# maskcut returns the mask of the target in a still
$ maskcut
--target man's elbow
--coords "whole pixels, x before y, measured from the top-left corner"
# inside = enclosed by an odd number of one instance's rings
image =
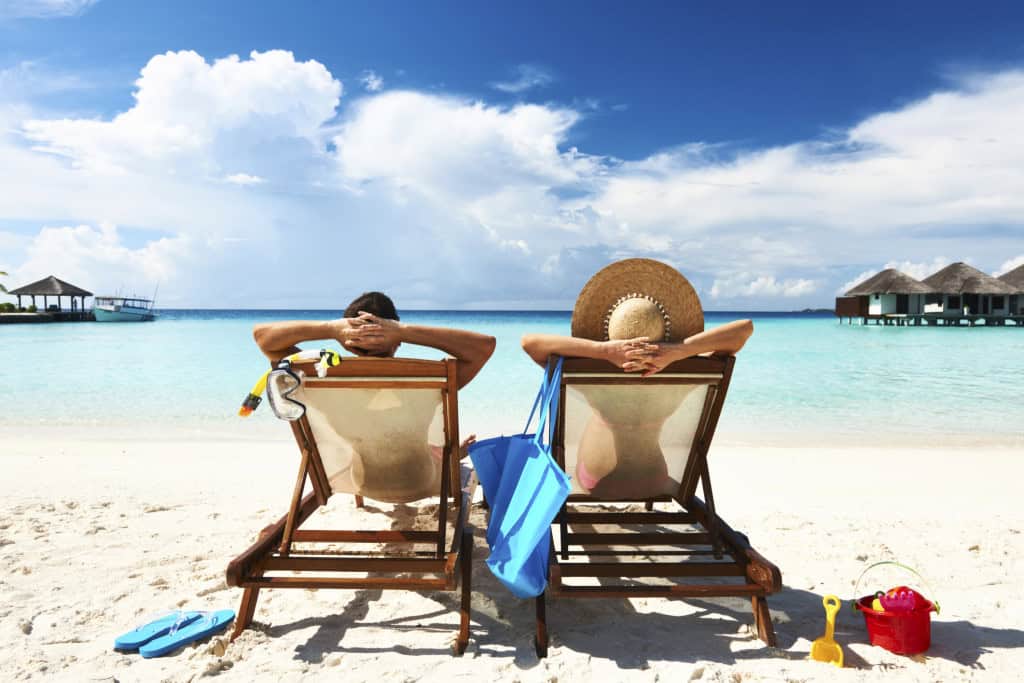
[[[264,354],[273,359],[273,349],[269,348],[270,335],[272,331],[272,324],[264,323],[254,325],[253,332],[253,339],[258,347]]]
[[[482,345],[483,354],[485,360],[489,359],[495,351],[497,342],[495,336],[485,335]]]
[[[264,324],[258,324],[253,327],[253,338],[256,344],[262,349],[267,332],[268,325]]]

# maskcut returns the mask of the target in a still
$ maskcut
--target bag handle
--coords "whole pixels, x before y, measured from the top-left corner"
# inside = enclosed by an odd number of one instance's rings
[[[547,394],[549,373],[551,369],[551,357],[549,356],[545,369],[542,382],[539,388],[532,407],[526,424],[522,432],[523,436],[527,434],[531,423],[538,407]]]
[[[545,373],[546,393],[541,408],[537,429],[534,438],[534,442],[539,448],[544,449],[544,437],[545,426],[547,426],[548,436],[547,444],[549,448],[553,440],[557,417],[561,385],[563,358],[559,356],[555,365],[549,376]]]
[[[879,561],[865,568],[855,582],[853,607],[856,609],[859,585],[865,574],[873,568],[884,565],[892,565],[911,573],[919,579],[926,589],[930,591],[934,597],[934,591],[922,575],[911,567],[895,561]],[[937,600],[931,599],[930,601],[934,607],[936,613],[940,613],[940,606]]]

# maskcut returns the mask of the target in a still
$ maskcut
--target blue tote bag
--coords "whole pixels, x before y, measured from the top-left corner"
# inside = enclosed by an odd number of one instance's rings
[[[486,562],[491,571],[519,598],[539,596],[546,589],[550,544],[550,525],[566,500],[570,489],[569,478],[551,456],[551,442],[557,417],[562,361],[560,357],[552,369],[550,360],[523,434],[497,437],[477,442],[469,447],[470,456],[490,508],[490,518],[486,536],[491,552]],[[534,434],[526,433],[539,407],[538,425]]]

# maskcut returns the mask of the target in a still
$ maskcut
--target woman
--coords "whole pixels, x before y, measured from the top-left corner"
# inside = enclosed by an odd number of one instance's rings
[[[527,334],[522,339],[523,350],[538,364],[544,365],[550,356],[603,359],[627,372],[649,377],[678,360],[701,354],[736,354],[754,331],[750,320],[737,320],[704,332],[703,315],[698,297],[686,278],[669,265],[648,259],[626,259],[602,269],[584,286],[574,308],[570,336]],[[688,406],[702,407],[699,393],[704,385],[640,384],[626,388],[595,385],[575,385],[592,410],[575,449],[567,447],[567,468],[575,472],[575,486],[585,492],[607,499],[634,499],[674,493],[680,472],[672,472],[661,444],[664,425],[690,399]],[[676,444],[673,454],[683,450]]]

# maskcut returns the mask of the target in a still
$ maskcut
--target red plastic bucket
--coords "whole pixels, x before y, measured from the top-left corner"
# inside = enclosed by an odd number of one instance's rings
[[[912,611],[877,611],[872,606],[875,595],[868,595],[860,598],[853,604],[854,608],[863,614],[871,645],[882,647],[896,654],[907,655],[918,654],[927,651],[930,646],[930,616],[932,611],[939,612],[938,603],[929,600],[917,593],[917,603]],[[864,570],[856,583],[855,592],[865,574],[875,567],[882,565],[893,565],[912,573],[924,582],[923,577],[911,568],[896,562],[885,561],[873,564]]]
[[[936,607],[929,601],[924,601],[928,603],[908,612],[878,611],[872,608],[873,594],[859,599],[855,606],[863,615],[871,644],[882,647],[896,654],[909,655],[925,652],[930,646],[930,614]]]

